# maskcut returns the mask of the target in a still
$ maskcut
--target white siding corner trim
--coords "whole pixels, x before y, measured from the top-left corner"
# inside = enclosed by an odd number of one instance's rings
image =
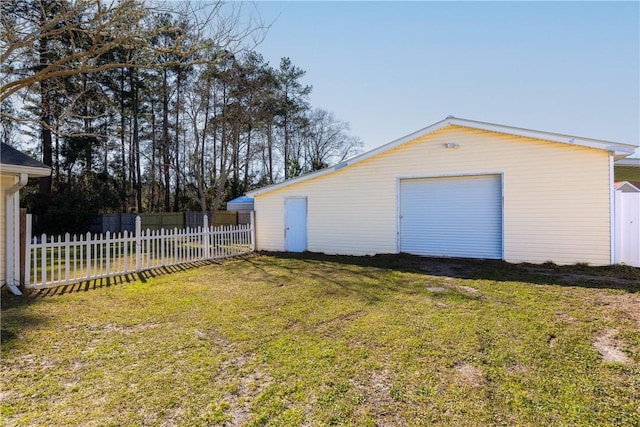
[[[485,173],[448,176],[398,178],[398,251],[417,255],[496,259],[504,259],[504,242],[503,175],[499,173]]]
[[[616,259],[616,248],[615,219],[616,215],[615,208],[615,199],[614,176],[614,156],[612,151],[609,155],[609,190],[610,194],[609,201],[610,227],[610,263],[615,265]]]

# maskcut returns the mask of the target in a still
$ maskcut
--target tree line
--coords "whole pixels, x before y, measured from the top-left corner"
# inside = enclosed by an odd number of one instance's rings
[[[25,203],[35,212],[49,218],[52,227],[81,228],[92,212],[145,212],[218,209],[250,189],[274,183],[335,164],[359,152],[363,142],[349,134],[349,125],[326,110],[310,106],[311,86],[302,82],[306,73],[285,56],[276,66],[269,64],[256,50],[269,27],[253,18],[246,25],[238,4],[212,3],[162,3],[128,0],[108,2],[97,0],[59,1],[47,0],[19,0],[2,3],[0,12],[3,86],[0,92],[0,121],[2,141],[20,148],[30,147],[53,171],[51,178],[40,181],[39,188],[27,192]]]

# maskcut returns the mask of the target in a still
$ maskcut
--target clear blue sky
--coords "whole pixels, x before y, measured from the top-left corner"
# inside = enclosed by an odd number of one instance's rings
[[[488,122],[634,144],[640,144],[640,2],[265,2],[259,1],[253,5],[265,22],[274,22],[264,41],[256,49],[275,67],[284,55],[307,72],[303,82],[313,85],[311,105],[331,111],[339,118],[351,124],[352,133],[362,139],[369,150],[438,121],[449,115]]]

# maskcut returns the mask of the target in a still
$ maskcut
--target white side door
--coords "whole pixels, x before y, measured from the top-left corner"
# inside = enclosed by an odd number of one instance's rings
[[[285,200],[285,250],[289,252],[303,252],[307,250],[307,197],[287,197]]]

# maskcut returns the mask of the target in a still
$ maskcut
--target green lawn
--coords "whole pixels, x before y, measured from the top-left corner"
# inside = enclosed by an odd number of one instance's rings
[[[640,269],[510,265],[500,262],[441,260],[402,256],[353,258],[312,255],[289,256],[273,254],[236,259],[134,281],[43,291],[22,299],[2,294],[2,358],[0,399],[2,422],[6,425],[162,426],[257,425],[461,425],[640,426]]]

